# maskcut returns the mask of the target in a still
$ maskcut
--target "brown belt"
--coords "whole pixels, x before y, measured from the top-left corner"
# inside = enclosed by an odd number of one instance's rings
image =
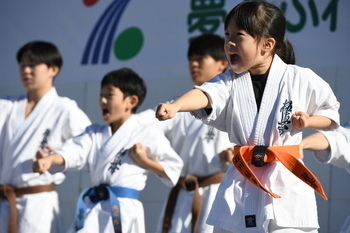
[[[54,191],[55,189],[55,185],[53,184],[50,184],[46,185],[41,185],[28,187],[18,188],[13,187],[9,185],[0,185],[0,197],[1,199],[5,199],[9,202],[10,208],[10,213],[9,224],[8,233],[17,233],[18,227],[18,215],[16,207],[16,197],[27,194],[31,194],[43,192],[47,192]]]
[[[307,184],[311,187],[317,192],[326,200],[328,199],[322,186],[320,182],[317,178],[303,163],[298,160],[300,158],[298,145],[289,145],[285,146],[274,146],[270,147],[260,146],[234,146],[234,154],[233,163],[239,172],[253,184],[268,193],[272,196],[276,198],[280,198],[280,196],[266,189],[260,181],[256,176],[247,163],[253,164],[257,166],[254,162],[258,161],[259,166],[262,166],[266,163],[273,161],[279,161],[289,170],[296,176]],[[260,150],[256,153],[256,149]],[[261,151],[259,148],[263,148]]]
[[[176,186],[172,188],[169,195],[165,211],[163,222],[162,233],[167,233],[171,226],[171,222],[176,203],[179,191],[181,188],[188,191],[194,191],[194,195],[192,205],[192,218],[191,225],[192,223],[192,228],[191,232],[193,233],[197,232],[198,224],[198,218],[201,210],[202,204],[202,198],[199,192],[199,187],[210,186],[208,185],[220,183],[224,176],[224,173],[219,173],[210,176],[202,177],[191,176],[181,177],[180,178]]]

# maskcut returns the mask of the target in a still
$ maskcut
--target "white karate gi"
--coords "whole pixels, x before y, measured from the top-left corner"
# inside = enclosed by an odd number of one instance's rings
[[[85,132],[69,141],[56,151],[64,157],[65,161],[65,170],[75,170],[86,169],[89,171],[91,180],[94,186],[101,184],[108,184],[111,186],[118,186],[135,189],[140,191],[144,189],[146,182],[148,171],[136,164],[128,155],[128,150],[136,143],[140,143],[148,148],[148,156],[158,162],[163,168],[169,178],[159,177],[168,186],[174,186],[177,182],[183,165],[182,161],[178,155],[171,147],[169,142],[164,136],[162,132],[153,125],[144,125],[139,123],[133,115],[112,135],[110,125],[99,125],[95,124],[87,128]],[[145,232],[144,216],[143,204],[138,200],[127,198],[118,198],[120,204],[122,228],[122,233],[141,233]],[[110,215],[110,205],[108,200],[99,202],[95,205],[90,203],[87,207],[91,209],[87,216],[84,227],[78,232],[113,232],[113,228],[112,219]],[[74,226],[69,230],[74,231]]]
[[[55,88],[52,88],[37,104],[27,118],[25,118],[25,109],[27,102],[26,96],[4,98],[0,99],[0,140],[0,185],[11,185],[15,187],[24,187],[51,184],[61,184],[65,177],[64,173],[58,173],[54,175],[47,173],[41,175],[32,172],[32,164],[43,140],[45,131],[49,128],[50,132],[47,138],[47,145],[56,148],[62,145],[64,141],[84,131],[85,127],[91,124],[90,121],[83,111],[79,109],[75,101],[67,98],[58,96]],[[16,199],[19,219],[18,232],[29,233],[48,233],[63,232],[63,227],[59,221],[59,206],[57,193],[53,191],[20,196]],[[0,199],[0,232],[7,232],[9,213],[9,208],[8,201]]]
[[[350,128],[340,127],[338,129],[331,131],[318,131],[326,137],[330,145],[330,150],[317,151],[313,151],[316,159],[322,163],[328,163],[347,170],[350,174]]]
[[[334,127],[338,127],[339,117],[338,111],[339,105],[329,85],[309,69],[285,64],[276,54],[270,69],[259,112],[257,107],[249,72],[235,74],[231,69],[198,87],[208,95],[212,106],[212,111],[209,116],[202,110],[192,113],[208,124],[228,132],[231,142],[241,146],[250,145],[261,145],[270,146],[293,145],[299,144],[302,138],[302,132],[292,127],[291,116],[295,111],[304,111],[311,115],[323,115],[335,121]],[[273,192],[281,196],[280,200],[273,198],[262,190],[253,185],[241,175],[233,165],[229,168],[220,186],[208,219],[208,223],[235,233],[252,232],[264,232],[263,228],[267,229],[268,220],[274,219],[277,225],[283,227],[302,228],[300,227],[319,228],[314,190],[299,179],[279,162],[272,162],[262,167],[251,166],[251,168],[266,187]],[[255,215],[258,227],[246,228],[245,223],[249,215]]]
[[[192,175],[199,177],[203,177],[227,171],[228,164],[220,162],[219,153],[228,148],[232,147],[232,143],[230,143],[227,133],[218,130],[205,124],[188,113],[182,112],[177,114],[174,118],[166,121],[157,121],[157,125],[162,129],[174,149],[181,157],[184,163],[184,166],[181,172],[181,177]],[[177,200],[176,206],[173,214],[170,232],[179,232],[184,233],[191,232],[191,220],[192,216],[191,209],[194,192],[190,192],[180,189]],[[206,220],[215,197],[219,184],[213,184],[199,189],[202,199],[202,210],[198,220],[199,224],[198,232],[204,233],[213,231],[213,226],[207,225]],[[165,204],[158,223],[157,232],[161,232],[162,228],[164,212],[166,203]],[[154,111],[147,110],[152,117],[156,120]],[[146,115],[141,113],[142,118],[145,119]]]
[[[313,151],[316,159],[322,163],[335,165],[340,168],[344,168],[348,172],[350,173],[350,122],[344,125],[346,127],[339,127],[338,129],[331,131],[318,131],[326,137],[330,145],[330,150],[317,151]],[[350,232],[350,216],[348,216],[343,225],[340,233],[346,233]]]

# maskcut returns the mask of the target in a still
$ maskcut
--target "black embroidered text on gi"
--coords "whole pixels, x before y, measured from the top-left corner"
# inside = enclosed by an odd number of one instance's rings
[[[208,127],[208,130],[206,134],[205,139],[206,139],[208,143],[212,140],[213,140],[215,135],[214,130],[214,128],[212,127]]]
[[[116,169],[119,170],[119,168],[121,165],[121,160],[124,155],[125,157],[125,155],[128,150],[129,149],[126,149],[122,148],[116,155],[114,160],[111,163],[110,167],[108,169],[111,173],[112,174],[114,173]]]
[[[278,125],[279,135],[282,136],[285,132],[285,131],[289,129],[287,125],[291,123],[291,119],[292,105],[292,100],[288,101],[287,98],[283,104],[283,106],[280,110],[281,114],[281,119],[278,123]]]
[[[42,149],[46,146],[48,145],[48,140],[47,140],[50,133],[50,129],[46,129],[43,135],[43,138],[41,142],[40,143],[40,148],[42,148]]]

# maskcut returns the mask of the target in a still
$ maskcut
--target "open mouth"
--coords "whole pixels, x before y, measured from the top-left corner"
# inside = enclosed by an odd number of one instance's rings
[[[231,54],[230,57],[230,62],[231,64],[235,64],[238,63],[239,57],[237,54]]]
[[[110,113],[108,109],[102,109],[102,115],[105,116],[109,114]]]

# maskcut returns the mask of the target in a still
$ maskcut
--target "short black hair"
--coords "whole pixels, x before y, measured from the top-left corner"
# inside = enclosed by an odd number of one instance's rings
[[[124,98],[132,95],[136,95],[137,96],[139,100],[137,105],[132,109],[132,113],[136,113],[137,110],[144,100],[145,99],[147,90],[146,85],[143,79],[135,72],[132,69],[128,68],[120,68],[122,69],[115,70],[108,73],[104,76],[101,82],[101,88],[108,85],[111,85],[120,89],[123,93],[124,94]]]
[[[61,54],[55,45],[49,42],[41,41],[31,41],[20,48],[17,53],[17,62],[19,63],[22,61],[23,57],[28,56],[31,62],[32,62],[37,65],[38,64],[45,64],[49,67],[53,67],[55,66],[59,68],[60,69],[61,68],[63,64],[63,60]]]
[[[226,55],[224,49],[224,42],[225,44],[224,38],[214,34],[203,34],[191,40],[188,50],[187,57],[189,61],[192,55],[199,55],[203,56],[208,55],[212,57],[213,59],[217,61],[222,60],[226,60]]]

